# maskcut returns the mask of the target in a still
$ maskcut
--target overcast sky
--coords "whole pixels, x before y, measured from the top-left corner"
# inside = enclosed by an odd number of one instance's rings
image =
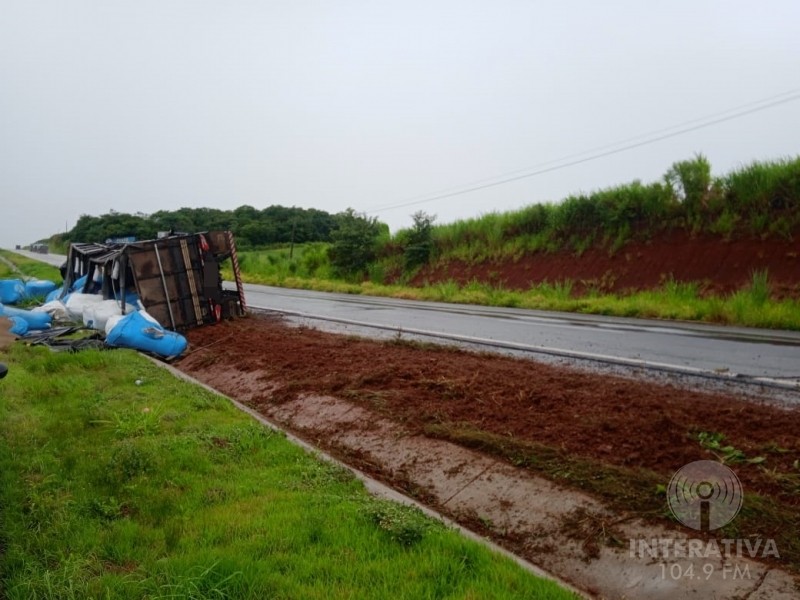
[[[402,203],[505,174],[710,115],[800,88],[800,2],[793,0],[552,1],[405,0],[401,2],[341,0],[153,1],[0,0],[0,247],[26,243],[73,226],[80,215],[198,207],[293,205],[337,212],[350,206],[362,211]],[[410,213],[422,208],[443,222],[508,209],[639,179],[658,180],[671,163],[704,152],[717,174],[753,161],[800,154],[800,101],[796,100],[720,124],[571,167],[466,194],[375,213],[394,229],[410,224]]]

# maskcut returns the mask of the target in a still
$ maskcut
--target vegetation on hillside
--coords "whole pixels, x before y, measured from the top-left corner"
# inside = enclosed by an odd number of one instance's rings
[[[493,213],[436,226],[435,217],[420,210],[412,216],[413,225],[389,237],[387,228],[376,219],[350,209],[337,215],[318,210],[271,206],[260,210],[246,205],[230,211],[200,208],[132,215],[113,212],[97,217],[82,215],[73,229],[61,236],[53,236],[51,243],[78,241],[102,241],[108,238],[132,235],[140,239],[154,238],[158,231],[199,231],[213,229],[233,229],[241,248],[265,248],[281,244],[332,241],[331,263],[337,275],[352,280],[379,272],[396,279],[397,274],[407,274],[428,263],[455,259],[473,263],[488,259],[517,258],[526,253],[569,249],[579,254],[591,247],[602,246],[614,254],[630,240],[645,240],[666,230],[681,229],[695,234],[708,233],[727,239],[742,236],[791,238],[800,228],[800,158],[751,163],[720,177],[712,175],[710,162],[699,154],[692,159],[674,163],[660,181],[644,184],[639,181],[586,194],[573,195],[556,204],[534,204],[513,212]]]
[[[382,270],[374,265],[369,267],[374,279],[359,282],[345,281],[331,276],[330,264],[318,259],[325,256],[324,247],[313,245],[299,250],[299,258],[290,260],[286,249],[245,252],[240,260],[243,279],[250,283],[349,294],[360,294],[407,299],[504,307],[572,312],[627,317],[703,321],[713,323],[800,331],[800,301],[791,299],[776,299],[771,297],[768,271],[755,272],[745,288],[724,296],[703,294],[697,282],[680,282],[668,278],[660,288],[623,294],[609,293],[592,290],[582,295],[575,295],[572,281],[546,282],[531,285],[528,290],[512,290],[476,281],[460,284],[452,280],[416,286],[405,284],[385,284],[381,282]],[[229,278],[233,275],[228,271],[224,275]]]
[[[346,289],[351,293],[369,293],[501,305],[595,312],[618,315],[700,319],[718,322],[798,328],[796,301],[757,305],[736,296],[709,299],[695,290],[690,299],[677,300],[667,289],[652,291],[664,301],[592,292],[577,299],[570,281],[542,283],[526,291],[507,291],[476,282],[460,286],[450,281],[415,290],[407,285],[425,265],[445,265],[452,260],[474,264],[489,260],[516,260],[530,253],[566,251],[580,255],[590,248],[602,248],[612,255],[633,240],[646,241],[671,230],[717,236],[723,241],[741,237],[791,239],[800,231],[800,157],[747,165],[721,176],[713,176],[708,160],[700,155],[673,164],[659,181],[646,184],[639,181],[586,194],[574,195],[557,204],[539,204],[504,213],[493,213],[448,224],[436,224],[434,216],[420,210],[412,216],[412,226],[389,235],[388,228],[374,218],[350,209],[337,215],[299,209],[241,207],[233,211],[189,209],[135,217],[150,227],[196,230],[231,227],[236,233],[242,250],[240,260],[245,279],[256,282],[320,289]],[[117,214],[82,218],[70,234],[85,239],[124,232],[131,216]],[[295,240],[291,249],[282,250],[279,243]],[[559,288],[556,295],[541,292],[547,286]],[[753,274],[764,278],[769,296],[768,273]]]
[[[571,196],[558,204],[539,204],[504,213],[494,213],[437,226],[434,217],[420,210],[412,216],[413,225],[389,237],[377,227],[370,227],[370,218],[350,210],[340,222],[340,231],[346,231],[348,250],[344,252],[342,235],[333,234],[335,242],[330,251],[335,274],[354,282],[367,279],[380,283],[408,281],[417,269],[427,264],[457,260],[473,263],[494,259],[517,259],[526,253],[568,250],[581,254],[591,247],[604,247],[613,255],[630,240],[647,240],[665,231],[678,229],[695,234],[713,234],[726,241],[736,236],[776,237],[790,239],[800,228],[800,158],[766,163],[754,163],[720,177],[712,177],[710,164],[701,154],[693,159],[674,163],[660,181],[645,185],[637,181],[629,184],[587,194]]]
[[[530,252],[568,249],[580,253],[598,244],[615,253],[629,240],[646,240],[666,230],[681,229],[695,234],[706,233],[729,239],[737,236],[776,237],[789,239],[800,230],[800,158],[751,164],[719,177],[712,177],[710,164],[701,154],[693,159],[674,163],[661,181],[645,184],[638,181],[588,194],[574,195],[557,204],[539,204],[504,213],[493,213],[432,228],[432,260],[456,259],[473,262],[494,258],[515,258]],[[395,240],[410,234],[411,229],[397,232]]]
[[[344,278],[360,278],[377,256],[378,241],[382,235],[387,238],[389,233],[388,227],[383,226],[378,220],[356,212],[351,208],[338,216],[337,226],[331,234],[332,242],[327,253],[335,274]]]
[[[433,216],[421,211],[412,215],[413,225],[389,237],[361,226],[363,256],[358,269],[338,269],[329,258],[338,254],[329,244],[319,243],[296,248],[293,257],[284,249],[242,253],[243,276],[251,282],[313,289],[443,301],[629,316],[695,320],[773,328],[800,329],[800,302],[770,298],[769,271],[752,272],[750,286],[723,297],[704,294],[697,282],[678,282],[668,278],[660,289],[618,295],[590,289],[578,297],[573,281],[541,282],[526,290],[509,290],[475,281],[463,284],[447,281],[416,287],[407,285],[421,266],[457,260],[473,263],[489,260],[514,260],[527,253],[565,251],[581,254],[590,247],[602,246],[612,255],[631,240],[647,240],[671,229],[718,236],[721,241],[744,237],[792,239],[800,228],[800,158],[746,166],[721,177],[712,177],[708,161],[701,156],[673,164],[662,180],[648,185],[637,182],[585,195],[572,196],[560,204],[530,206],[515,212],[487,214],[481,217],[438,226]],[[351,217],[366,221],[368,217],[351,212]]]

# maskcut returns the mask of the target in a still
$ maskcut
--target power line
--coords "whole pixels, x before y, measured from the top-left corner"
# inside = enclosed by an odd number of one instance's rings
[[[664,133],[685,126],[704,121],[767,102],[792,94],[800,93],[800,87],[779,94],[733,107],[729,109],[686,121],[677,124],[643,133],[608,144],[602,145],[523,168],[503,173],[490,177],[434,191],[407,199],[401,202],[408,202],[426,198],[435,195],[442,194],[481,184],[522,173],[582,156],[611,148],[650,136]],[[376,211],[382,208],[380,206],[370,210]],[[394,202],[385,206],[394,206]]]
[[[451,188],[399,203],[380,206],[366,211],[373,213],[426,203],[500,185],[573,166],[661,141],[758,112],[800,99],[800,89],[794,89],[780,94],[723,111],[710,116],[695,119],[616,142],[535,165],[530,167],[484,179],[468,184]],[[644,137],[649,138],[636,143],[627,143]],[[594,153],[589,156],[576,160],[569,159]],[[688,127],[687,125],[698,122],[702,123]],[[758,105],[745,111],[741,109]],[[599,152],[608,148],[615,149]],[[539,168],[558,163],[554,166]],[[620,144],[627,144],[616,149]],[[537,169],[531,173],[529,169]]]

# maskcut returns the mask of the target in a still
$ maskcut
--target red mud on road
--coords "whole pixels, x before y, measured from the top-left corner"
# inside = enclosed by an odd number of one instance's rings
[[[724,434],[724,446],[731,445],[747,459],[764,457],[763,464],[751,464],[734,458],[732,464],[747,493],[767,496],[794,522],[765,523],[761,536],[800,530],[800,471],[796,462],[800,456],[800,410],[758,404],[738,398],[605,375],[515,358],[405,343],[375,341],[285,325],[279,318],[255,316],[189,331],[190,353],[177,364],[181,370],[258,410],[311,394],[337,397],[362,406],[418,434],[429,434],[438,427],[485,432],[500,439],[547,448],[558,454],[582,460],[601,470],[610,469],[626,473],[622,479],[635,483],[642,473],[666,484],[677,469],[693,460],[717,460],[725,453],[704,448],[697,439],[700,432]],[[252,382],[248,390],[237,389],[237,379]],[[799,557],[788,557],[794,565]]]
[[[800,411],[755,405],[745,400],[543,364],[528,360],[436,347],[421,347],[326,333],[309,328],[288,327],[277,320],[256,316],[188,332],[193,351],[179,363],[181,369],[212,385],[216,372],[226,376],[232,370],[257,371],[266,389],[257,402],[276,403],[294,398],[303,393],[338,396],[361,403],[421,432],[428,425],[446,423],[470,424],[476,429],[559,448],[573,454],[621,466],[646,468],[667,475],[689,461],[713,458],[697,441],[698,432],[723,432],[726,441],[750,457],[770,454],[769,466],[789,469],[800,456]],[[770,489],[755,465],[743,465],[737,470],[752,491]],[[236,398],[236,390],[220,390]],[[800,503],[795,494],[785,500]]]
[[[412,281],[413,285],[453,280],[463,285],[473,280],[516,290],[526,290],[535,284],[568,280],[574,282],[576,294],[592,288],[605,292],[621,292],[658,288],[670,277],[683,282],[698,282],[703,293],[725,294],[746,287],[751,281],[753,272],[768,270],[774,296],[778,298],[800,298],[800,240],[789,241],[774,239],[736,239],[729,241],[710,235],[692,236],[681,230],[659,235],[649,242],[631,241],[611,256],[607,248],[593,247],[578,256],[574,251],[542,252],[527,254],[516,260],[489,261],[473,264],[455,261],[432,267],[424,267]]]

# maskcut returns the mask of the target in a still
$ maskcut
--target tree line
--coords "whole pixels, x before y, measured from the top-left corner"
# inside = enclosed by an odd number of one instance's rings
[[[375,261],[382,249],[397,246],[404,251],[406,268],[413,268],[427,262],[431,249],[431,231],[435,217],[420,211],[412,216],[414,226],[402,232],[392,243],[388,225],[377,219],[349,208],[341,213],[332,214],[322,210],[273,205],[261,210],[245,205],[232,210],[205,208],[183,208],[173,211],[159,211],[149,215],[141,213],[131,214],[114,211],[98,216],[82,215],[73,228],[64,234],[54,236],[49,240],[65,246],[74,242],[102,243],[112,239],[132,237],[138,240],[155,239],[159,232],[171,231],[191,233],[210,230],[233,230],[240,249],[254,249],[291,243],[324,242],[329,244],[325,251],[335,272],[340,276],[353,279],[362,278],[369,264]]]
[[[232,230],[236,236],[237,244],[243,248],[254,248],[277,244],[331,241],[331,232],[337,228],[340,217],[322,210],[274,205],[260,210],[248,205],[244,205],[232,210],[223,210],[211,208],[182,208],[174,211],[162,210],[148,215],[141,213],[131,214],[114,211],[98,216],[82,215],[73,228],[62,236],[64,243],[87,242],[102,243],[112,238],[134,237],[138,240],[155,239],[159,232],[167,231],[192,233],[211,230]]]

